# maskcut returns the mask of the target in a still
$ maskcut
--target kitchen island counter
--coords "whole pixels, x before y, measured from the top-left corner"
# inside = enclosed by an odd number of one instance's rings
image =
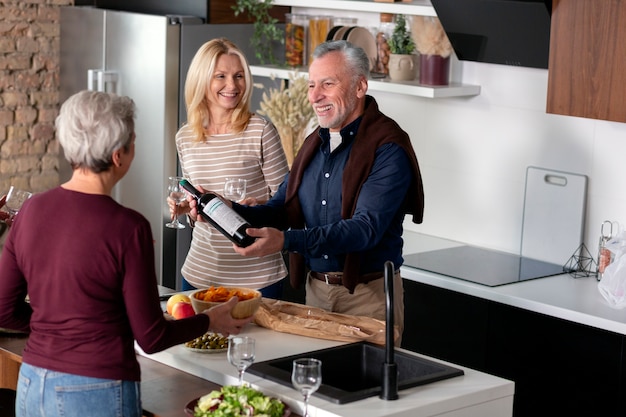
[[[209,389],[220,389],[219,385],[215,384],[164,365],[139,355],[137,358],[141,368],[141,392],[143,412],[143,417],[181,417],[183,408],[187,404],[190,397],[204,395]],[[22,360],[22,355],[27,339],[27,335],[4,332],[0,332],[0,372],[2,376],[0,380],[0,388],[16,390],[18,375]]]
[[[309,409],[313,417],[341,417],[428,416],[447,416],[451,417],[472,416],[512,416],[514,384],[510,381],[460,366],[449,364],[464,371],[465,375],[399,391],[399,400],[387,401],[374,397],[345,404],[336,404],[314,396],[310,400]],[[237,376],[235,368],[228,363],[226,353],[198,353],[190,351],[183,346],[176,346],[162,352],[146,356],[159,362],[221,385],[236,384]],[[341,345],[345,343],[276,332],[250,323],[241,333],[253,337],[257,340],[255,361],[258,362],[319,349]],[[246,373],[244,379],[254,387],[262,390],[265,394],[275,396],[286,402],[291,408],[301,413],[303,405],[301,396],[292,388]]]

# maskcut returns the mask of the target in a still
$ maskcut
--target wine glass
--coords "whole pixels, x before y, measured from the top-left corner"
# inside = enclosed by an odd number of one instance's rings
[[[322,381],[322,363],[320,360],[312,358],[301,358],[293,361],[292,378],[291,378],[293,386],[304,396],[304,410],[303,417],[308,417],[308,402],[311,395],[318,390]]]
[[[178,216],[177,209],[180,203],[186,200],[186,195],[184,189],[180,186],[180,182],[184,177],[173,176],[169,178],[167,191],[170,199],[174,200],[176,207],[174,213],[174,219],[170,222],[164,226],[171,228],[182,229],[186,226],[178,221]]]
[[[246,369],[254,362],[255,356],[255,339],[247,336],[234,336],[229,339],[227,354],[229,363],[237,368],[239,375],[239,386],[243,386],[243,376]]]
[[[13,186],[11,186],[6,197],[5,206],[10,215],[10,218],[13,219],[20,209],[25,201],[32,196],[32,193],[24,190],[19,189]]]
[[[229,200],[236,201],[236,202],[245,199],[246,195],[247,187],[247,180],[242,178],[226,178],[224,186],[224,197]]]

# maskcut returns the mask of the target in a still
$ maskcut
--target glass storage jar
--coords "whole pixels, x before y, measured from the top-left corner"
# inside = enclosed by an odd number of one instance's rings
[[[308,15],[302,14],[298,14],[286,13],[285,40],[285,55],[286,65],[293,67],[299,67],[307,65],[307,45],[308,19]]]
[[[389,74],[389,63],[390,49],[388,44],[388,40],[392,35],[395,23],[394,22],[394,15],[389,13],[381,13],[379,27],[375,37],[376,37],[377,53],[377,60],[375,70],[375,72],[386,75]]]
[[[312,55],[316,47],[320,44],[326,41],[326,38],[329,31],[332,18],[331,16],[310,16],[309,21],[309,31],[308,35],[309,39],[309,46],[308,55],[309,57],[308,64],[310,64],[312,60]]]

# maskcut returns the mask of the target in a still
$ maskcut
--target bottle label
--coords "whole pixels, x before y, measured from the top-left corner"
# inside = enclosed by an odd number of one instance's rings
[[[247,223],[242,217],[226,205],[223,201],[218,198],[214,198],[207,203],[207,204],[202,211],[223,228],[228,233],[233,236],[241,226]]]

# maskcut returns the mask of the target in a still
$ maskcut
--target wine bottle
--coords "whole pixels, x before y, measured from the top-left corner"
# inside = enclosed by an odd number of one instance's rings
[[[256,239],[246,234],[246,229],[251,226],[246,220],[231,208],[215,194],[211,192],[202,193],[184,178],[180,183],[181,186],[195,197],[197,201],[197,211],[205,220],[238,246],[242,247],[246,247],[253,243]]]

